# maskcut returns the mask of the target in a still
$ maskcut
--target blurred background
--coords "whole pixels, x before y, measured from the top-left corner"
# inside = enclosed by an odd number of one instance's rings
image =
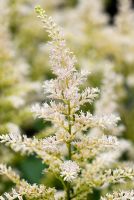
[[[34,9],[35,5],[40,5],[46,10],[48,14],[52,16],[59,25],[63,28],[68,45],[75,54],[77,58],[78,62],[77,68],[90,70],[91,74],[85,86],[89,85],[99,87],[103,92],[102,98],[107,99],[107,103],[103,101],[103,107],[108,106],[108,112],[117,112],[121,117],[120,133],[116,134],[121,138],[128,139],[133,145],[134,139],[134,0],[43,0],[0,0],[0,91],[0,134],[4,134],[8,132],[20,132],[29,136],[45,137],[53,133],[53,129],[50,123],[38,119],[34,119],[30,110],[32,104],[36,102],[42,102],[46,100],[43,95],[42,84],[44,80],[52,78],[48,56],[49,49],[47,43],[48,37],[41,24],[37,18]],[[31,183],[38,183],[42,182],[52,187],[56,183],[59,188],[61,184],[50,176],[46,181],[46,177],[42,176],[41,172],[44,167],[39,159],[34,156],[25,157],[15,154],[9,149],[0,144],[0,162],[5,162],[13,165],[22,172],[21,176],[26,179]],[[1,177],[0,186],[0,194],[10,188],[11,184],[7,179]],[[98,112],[101,106],[98,102],[91,107],[92,112]],[[133,161],[134,156],[132,151],[130,156],[124,151],[123,159],[129,159]],[[88,199],[99,199],[99,192],[95,191],[92,197]],[[114,100],[116,104],[110,104],[110,99]]]

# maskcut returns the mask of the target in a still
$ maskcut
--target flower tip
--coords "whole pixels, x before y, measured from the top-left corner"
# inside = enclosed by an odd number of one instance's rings
[[[35,6],[35,11],[38,15],[39,14],[42,12],[42,9],[40,5],[36,5],[38,6]]]
[[[35,7],[35,11],[38,12],[40,12],[38,11],[42,8],[41,7],[40,5],[36,5]]]

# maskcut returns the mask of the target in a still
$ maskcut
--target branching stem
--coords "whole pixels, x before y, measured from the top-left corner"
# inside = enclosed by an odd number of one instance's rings
[[[68,101],[68,126],[70,136],[71,134],[71,127],[72,129],[71,124],[71,115],[70,117],[71,113],[70,101]],[[70,161],[72,157],[71,146],[71,142],[69,142],[67,143],[68,151],[68,158]],[[71,200],[70,193],[71,187],[69,181],[67,184],[67,200]]]

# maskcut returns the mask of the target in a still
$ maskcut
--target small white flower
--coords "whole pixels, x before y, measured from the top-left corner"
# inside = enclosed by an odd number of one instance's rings
[[[60,141],[57,141],[57,140],[56,136],[52,136],[48,137],[43,140],[43,144],[44,150],[50,153],[58,153],[60,150]]]
[[[65,198],[65,192],[63,191],[58,191],[56,192],[54,198],[55,196],[55,200],[61,200]]]
[[[79,166],[73,161],[69,160],[70,161],[65,161],[62,165],[61,163],[60,170],[61,168],[61,173],[60,173],[63,178],[64,176],[64,181],[66,181],[70,182],[74,179],[77,178],[78,174],[80,170]]]

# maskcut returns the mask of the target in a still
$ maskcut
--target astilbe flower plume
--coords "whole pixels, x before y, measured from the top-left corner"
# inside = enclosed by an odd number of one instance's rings
[[[11,191],[11,195],[6,193],[2,198],[12,199],[9,197],[15,195],[15,198],[22,199],[23,197],[27,199],[41,199],[51,200],[62,199],[66,200],[77,199],[82,200],[87,199],[88,193],[92,192],[94,188],[100,188],[106,185],[119,182],[126,179],[126,178],[133,179],[134,175],[134,170],[128,167],[102,170],[103,167],[95,164],[100,160],[95,157],[101,153],[101,152],[114,147],[118,148],[118,140],[112,136],[105,136],[93,138],[94,139],[88,137],[85,132],[90,128],[97,127],[103,130],[110,130],[115,126],[116,126],[120,118],[112,114],[104,114],[94,115],[89,111],[85,113],[80,107],[84,104],[91,104],[98,95],[99,91],[97,88],[91,88],[89,87],[82,91],[79,89],[86,79],[87,73],[82,71],[78,72],[75,67],[76,59],[74,55],[67,46],[61,29],[55,23],[52,18],[47,16],[44,10],[40,6],[36,6],[36,11],[43,24],[49,36],[52,40],[49,44],[50,46],[50,62],[52,71],[56,76],[57,78],[46,81],[43,86],[45,95],[51,100],[50,103],[44,103],[41,105],[37,104],[31,107],[36,116],[52,122],[56,130],[55,135],[41,139],[34,137],[28,139],[26,135],[22,136],[17,133],[12,133],[0,136],[0,141],[11,147],[14,151],[23,153],[24,154],[31,154],[35,153],[42,159],[43,163],[47,164],[48,168],[44,170],[45,173],[50,172],[56,176],[60,180],[63,185],[63,191],[59,191],[53,188],[47,188],[43,185],[37,185],[35,184],[31,185],[24,180],[21,180],[19,176],[8,166],[1,164],[0,167],[0,174],[5,175],[16,184],[16,189]],[[65,147],[66,151],[62,152]]]

